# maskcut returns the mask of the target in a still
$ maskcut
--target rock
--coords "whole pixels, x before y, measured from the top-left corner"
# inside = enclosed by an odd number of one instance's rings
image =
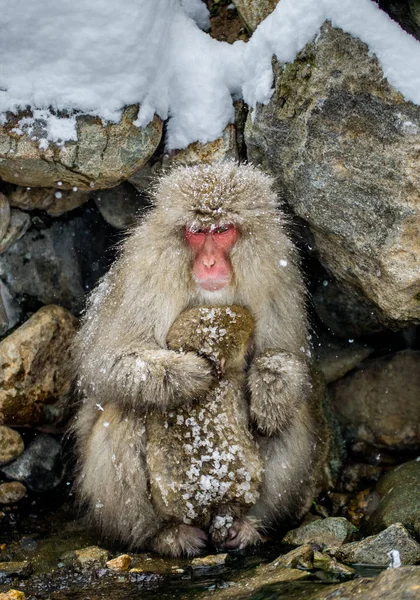
[[[9,226],[10,218],[10,206],[8,200],[4,194],[0,193],[0,244],[5,236]]]
[[[404,464],[389,472],[382,476],[375,488],[375,494],[379,499],[379,504],[369,520],[368,526],[370,531],[374,533],[378,532],[397,522],[401,523],[413,534],[420,540],[420,460],[415,460]]]
[[[314,521],[310,523],[289,531],[283,538],[282,543],[294,545],[310,544],[323,545],[329,547],[341,546],[344,543],[349,541],[357,530],[349,521],[342,517],[329,517],[324,519]]]
[[[150,188],[152,184],[154,179],[158,176],[161,170],[161,163],[159,160],[155,160],[151,159],[141,168],[132,175],[128,180],[130,184],[131,184],[141,193],[147,192]]]
[[[407,322],[420,320],[420,206],[418,200],[420,186],[417,149],[420,142],[420,107],[404,101],[402,95],[388,84],[375,57],[363,42],[326,23],[318,36],[299,53],[293,63],[275,66],[275,89],[269,104],[259,106],[247,122],[246,133],[249,160],[276,176],[280,192],[296,214],[308,223],[315,240],[320,260],[339,282],[364,295],[377,309],[383,323],[397,327]]]
[[[232,581],[230,577],[229,587],[221,588],[217,589],[216,594],[213,590],[200,596],[200,600],[238,600],[246,598],[265,598],[265,592],[271,586],[275,586],[276,594],[281,584],[289,584],[307,579],[310,575],[308,572],[292,568],[282,568],[276,567],[272,562],[267,565],[262,565],[256,568],[253,574],[249,574],[249,572],[242,573]],[[277,597],[284,597],[279,595]]]
[[[313,292],[313,301],[315,309],[320,319],[333,334],[342,338],[355,338],[365,335],[375,334],[384,330],[385,326],[379,310],[374,304],[349,286],[344,285],[341,281],[340,285],[331,277],[320,282]]]
[[[22,483],[16,481],[0,484],[0,504],[14,504],[23,499],[27,492],[26,488]]]
[[[24,443],[20,434],[16,431],[6,426],[0,426],[0,467],[18,457],[24,450]]]
[[[10,464],[0,469],[9,479],[13,479],[25,483],[29,489],[35,492],[46,492],[55,488],[62,480],[64,473],[61,446],[57,440],[51,436],[46,434],[38,434],[21,455]]]
[[[52,402],[68,392],[70,384],[69,375],[66,371],[69,359],[69,345],[76,331],[77,320],[62,307],[51,305],[42,308],[21,326],[0,343],[0,423],[16,426],[33,426],[39,422],[43,404]]]
[[[402,524],[397,523],[392,525],[377,535],[368,537],[361,541],[345,544],[335,552],[335,556],[344,563],[359,564],[365,564],[381,566],[389,566],[391,561],[390,555],[391,551],[398,551],[400,560],[402,565],[407,565],[414,564],[420,561],[420,545],[410,536],[408,532]]]
[[[113,559],[107,561],[105,566],[110,569],[116,571],[128,571],[131,565],[132,561],[131,557],[126,554],[117,557]]]
[[[50,141],[48,145],[41,143],[47,138],[46,123],[41,119],[36,119],[26,128],[22,126],[22,119],[31,119],[32,115],[28,112],[10,116],[9,121],[0,127],[0,177],[6,181],[22,186],[70,189],[76,187],[82,190],[100,189],[114,186],[126,179],[142,166],[154,152],[160,141],[162,133],[162,123],[157,116],[144,128],[138,128],[133,123],[137,117],[138,107],[133,105],[124,109],[120,122],[104,124],[98,117],[82,115],[76,117],[77,140],[56,144]]]
[[[313,569],[313,564],[314,552],[312,546],[309,544],[305,544],[277,558],[272,564],[281,568],[290,568],[309,569]]]
[[[86,293],[106,271],[111,257],[107,251],[111,242],[111,228],[105,223],[93,204],[82,208],[79,214],[55,221],[48,216],[44,218],[36,217],[36,224],[6,252],[0,255],[0,278],[8,288],[13,297],[26,309],[32,311],[38,308],[40,304],[59,304],[75,313],[80,312],[84,305]],[[96,243],[89,243],[93,238]]]
[[[331,383],[341,378],[358,365],[373,352],[373,349],[364,344],[356,343],[341,342],[334,340],[334,338],[325,339],[321,338],[319,342],[315,344],[316,367],[323,373],[326,383]]]
[[[419,400],[420,378],[420,352],[406,350],[383,357],[367,361],[356,370],[328,387],[332,406],[340,424],[344,436],[354,450],[361,452],[368,451],[369,445],[378,448],[386,448],[396,450],[413,450],[420,447],[420,405]]]
[[[81,549],[75,550],[74,553],[77,561],[81,566],[86,567],[94,566],[95,564],[99,564],[103,565],[108,561],[109,557],[109,552],[106,550],[96,546],[91,546]]]
[[[202,568],[217,567],[225,565],[225,564],[229,557],[228,553],[222,553],[215,555],[209,555],[202,557],[195,558],[191,561],[191,565],[193,568]]]
[[[140,193],[130,183],[126,182],[116,187],[103,190],[93,193],[93,197],[97,207],[105,221],[114,228],[119,229],[126,229],[134,225],[147,206],[150,206],[150,202],[144,195]]]
[[[339,585],[333,585],[323,586],[321,590],[310,595],[310,600],[353,600],[417,600],[420,581],[420,567],[403,567],[396,569],[389,569],[384,571],[379,575],[373,579],[365,578],[356,578],[355,580]]]
[[[338,561],[324,553],[318,551],[314,551],[313,568],[322,570],[325,573],[330,574],[336,576],[341,579],[354,577],[355,573],[354,569],[338,562]]]
[[[25,578],[29,576],[32,572],[32,568],[31,564],[27,561],[10,561],[6,562],[0,562],[0,583],[2,583],[6,580],[11,577]]]
[[[250,31],[254,31],[259,24],[274,10],[279,0],[234,0],[234,3],[243,20]]]
[[[17,324],[21,315],[21,310],[8,288],[0,278],[0,336],[2,335]]]
[[[386,11],[393,19],[399,23],[402,28],[415,37],[420,41],[420,4],[418,0],[379,0],[378,4],[382,10]]]
[[[5,236],[0,241],[0,254],[4,253],[9,248],[26,233],[31,223],[31,219],[28,214],[17,209],[11,209],[9,225]]]
[[[199,142],[194,142],[184,149],[178,150],[164,158],[163,164],[168,167],[172,167],[184,165],[207,164],[212,164],[221,162],[228,159],[238,160],[238,150],[237,146],[236,133],[234,125],[228,125],[225,129],[221,137],[213,141],[203,144]]]
[[[373,465],[348,461],[347,462],[341,474],[339,486],[342,491],[349,492],[354,492],[360,489],[361,487],[371,485],[377,482],[384,470],[382,466],[378,465]]]
[[[44,188],[30,188],[17,186],[9,195],[9,201],[11,205],[26,210],[32,210],[34,209],[47,211],[52,216],[57,217],[67,212],[79,207],[86,202],[87,202],[90,196],[90,192],[80,191],[76,188],[71,190]]]
[[[0,593],[0,600],[25,600],[26,598],[25,594],[21,591],[11,589],[8,592]]]

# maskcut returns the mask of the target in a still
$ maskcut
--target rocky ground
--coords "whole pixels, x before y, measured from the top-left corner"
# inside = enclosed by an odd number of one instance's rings
[[[103,127],[93,118],[80,119],[78,141],[44,151],[32,141],[13,132],[13,120],[0,126],[0,483],[0,600],[87,598],[218,598],[357,598],[418,598],[420,585],[420,529],[420,259],[420,108],[407,101],[384,79],[379,64],[362,42],[325,22],[319,36],[288,65],[275,64],[275,87],[271,102],[252,113],[238,101],[235,120],[219,139],[205,145],[197,143],[167,156],[161,140],[163,125],[157,118],[143,131],[131,124],[136,110],[128,107],[121,123]],[[117,242],[148,206],[146,191],[155,175],[171,165],[221,161],[227,159],[248,159],[275,176],[280,196],[291,217],[293,234],[301,250],[311,301],[307,303],[313,328],[314,362],[325,379],[332,423],[341,446],[342,468],[331,492],[317,499],[301,527],[287,532],[267,532],[268,543],[249,552],[204,557],[193,560],[164,560],[148,554],[124,554],[124,549],[107,545],[88,530],[73,505],[71,442],[65,434],[72,416],[69,350],[87,294],[112,263]],[[276,6],[276,0],[236,0],[234,5],[224,0],[209,0],[213,36],[224,41],[246,40],[258,24]],[[420,39],[420,14],[416,0],[378,3],[408,31]]]

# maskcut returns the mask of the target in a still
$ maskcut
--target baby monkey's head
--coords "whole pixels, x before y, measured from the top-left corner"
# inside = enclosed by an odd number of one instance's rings
[[[185,310],[173,324],[168,333],[167,342],[170,349],[181,351],[194,351],[214,362],[219,377],[228,371],[241,370],[245,367],[246,357],[252,347],[252,336],[254,328],[254,321],[249,311],[238,305],[207,307],[198,307]]]

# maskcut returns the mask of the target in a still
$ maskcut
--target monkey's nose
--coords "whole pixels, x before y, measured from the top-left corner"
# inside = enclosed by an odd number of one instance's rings
[[[215,265],[216,261],[214,257],[210,256],[208,257],[203,257],[202,262],[202,263],[205,267],[209,269],[213,267]]]

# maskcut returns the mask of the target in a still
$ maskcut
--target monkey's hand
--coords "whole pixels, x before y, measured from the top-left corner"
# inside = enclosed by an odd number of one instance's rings
[[[281,432],[293,421],[308,395],[310,389],[309,370],[306,361],[291,353],[282,352],[275,354],[268,354],[257,357],[253,360],[248,377],[248,386],[251,393],[250,410],[251,419],[255,422],[259,431],[265,435],[271,435]]]
[[[153,407],[163,410],[181,405],[207,393],[216,380],[213,368],[210,362],[192,352],[178,353],[174,351],[159,349],[128,353],[120,357],[115,363],[108,379],[109,385],[115,389],[115,398],[119,398],[125,405],[138,410],[146,410]]]

